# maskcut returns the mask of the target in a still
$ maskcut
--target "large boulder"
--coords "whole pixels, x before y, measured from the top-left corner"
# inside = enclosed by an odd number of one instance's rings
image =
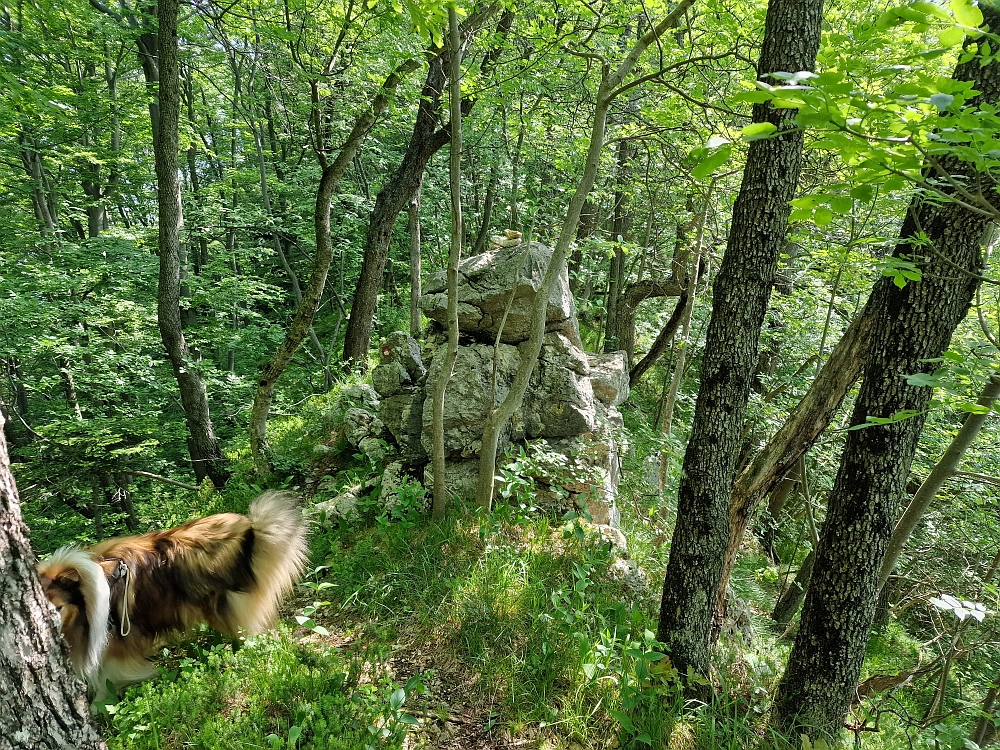
[[[591,385],[586,354],[562,333],[555,332],[546,335],[540,355],[522,406],[522,417],[528,438],[564,438],[591,432],[595,426],[596,415],[593,390]]]
[[[540,288],[553,251],[541,243],[533,242],[513,247],[501,247],[464,259],[459,266],[458,314],[460,330],[466,334],[493,340],[503,324],[502,342],[515,344],[529,339],[532,307],[536,294]],[[580,340],[574,299],[570,291],[568,273],[564,268],[549,295],[546,322],[546,331],[561,331],[579,346]],[[425,314],[443,326],[447,325],[447,311],[446,272],[439,272],[428,277],[421,300],[421,308]],[[509,304],[510,308],[504,323],[504,316]]]
[[[459,347],[456,361],[447,388],[444,413],[445,452],[449,457],[469,459],[478,456],[481,445],[484,421],[491,408],[499,404],[506,398],[520,362],[518,349],[502,343],[498,349],[497,372],[495,392],[493,382],[493,346],[480,344]],[[446,346],[438,346],[433,353],[425,387],[421,442],[425,455],[432,455],[433,392],[446,355]],[[493,404],[489,403],[491,394],[494,393]],[[515,434],[515,439],[524,435]]]

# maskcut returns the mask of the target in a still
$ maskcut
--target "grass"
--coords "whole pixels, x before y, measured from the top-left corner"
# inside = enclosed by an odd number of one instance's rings
[[[307,748],[337,750],[361,750],[373,736],[369,728],[384,722],[388,703],[385,680],[359,684],[349,662],[339,652],[315,649],[298,643],[286,633],[252,637],[235,652],[230,644],[198,645],[193,654],[171,662],[172,669],[158,679],[131,687],[112,715],[109,748],[136,750],[176,748]],[[399,747],[401,735],[381,747]]]
[[[716,690],[707,704],[685,701],[669,659],[653,636],[673,517],[668,505],[642,485],[642,454],[626,458],[620,506],[631,555],[649,574],[647,587],[630,584],[613,573],[614,554],[584,522],[503,508],[487,517],[469,507],[454,504],[443,524],[430,523],[417,509],[419,496],[390,517],[362,502],[363,518],[313,529],[310,572],[299,595],[287,606],[279,632],[234,643],[204,631],[193,644],[165,653],[161,678],[129,688],[105,721],[110,749],[296,748],[300,750],[444,747],[493,748],[510,739],[525,747],[552,750],[599,748],[697,750],[766,748],[777,743],[767,729],[768,711],[792,641],[779,639],[769,616],[783,578],[751,539],[733,572],[732,589],[748,609],[753,637],[723,636],[714,654]],[[373,467],[352,460],[337,441],[334,397],[308,401],[301,416],[276,422],[272,443],[284,458],[290,481],[318,488],[317,501],[346,485],[367,482]],[[138,507],[145,526],[167,527],[197,514],[244,509],[257,492],[243,460],[224,497],[205,490],[193,504],[190,495],[159,493]],[[915,737],[905,718],[917,715],[919,699],[911,690],[877,706],[880,732],[864,735],[864,747],[875,750],[911,747]],[[896,672],[915,664],[920,647],[898,622],[870,640],[864,675]],[[45,546],[54,546],[62,535],[86,534],[61,516],[47,525],[35,523]],[[459,744],[447,745],[447,735],[456,733]]]

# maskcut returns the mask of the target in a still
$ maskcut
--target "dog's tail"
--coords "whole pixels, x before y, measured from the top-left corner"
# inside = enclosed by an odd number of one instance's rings
[[[254,533],[254,543],[251,562],[255,583],[250,594],[252,600],[253,622],[244,622],[244,627],[253,632],[266,629],[274,624],[279,603],[284,596],[289,593],[303,572],[307,558],[307,535],[300,507],[294,495],[286,492],[267,492],[256,499],[250,506],[248,514]]]

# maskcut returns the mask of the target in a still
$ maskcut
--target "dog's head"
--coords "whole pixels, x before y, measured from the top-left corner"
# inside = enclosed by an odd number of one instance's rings
[[[59,612],[61,630],[70,648],[71,661],[75,671],[88,679],[95,678],[102,659],[107,639],[110,591],[105,571],[87,552],[73,548],[62,548],[38,565],[38,573],[46,596]]]

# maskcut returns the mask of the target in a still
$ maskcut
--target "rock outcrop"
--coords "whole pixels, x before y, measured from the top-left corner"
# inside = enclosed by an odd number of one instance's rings
[[[588,509],[596,523],[608,523],[618,483],[619,451],[615,433],[623,424],[617,408],[628,396],[628,375],[623,352],[587,356],[582,347],[573,299],[565,271],[549,296],[546,335],[523,402],[502,436],[501,451],[513,443],[545,439],[540,460],[532,460],[539,498],[561,510]],[[529,337],[531,308],[551,256],[551,250],[538,242],[514,247],[500,247],[462,261],[459,277],[459,320],[461,340],[457,360],[448,384],[444,419],[449,485],[451,492],[474,493],[484,419],[508,394]],[[381,363],[373,370],[372,379],[379,396],[378,418],[397,445],[400,462],[430,489],[430,471],[425,471],[432,447],[430,398],[444,362],[443,334],[433,331],[424,349],[404,332],[391,333],[381,348]],[[425,313],[443,327],[447,304],[443,273],[429,279],[420,305]],[[362,416],[351,414],[351,422],[363,422]],[[499,345],[494,345],[502,326]]]

